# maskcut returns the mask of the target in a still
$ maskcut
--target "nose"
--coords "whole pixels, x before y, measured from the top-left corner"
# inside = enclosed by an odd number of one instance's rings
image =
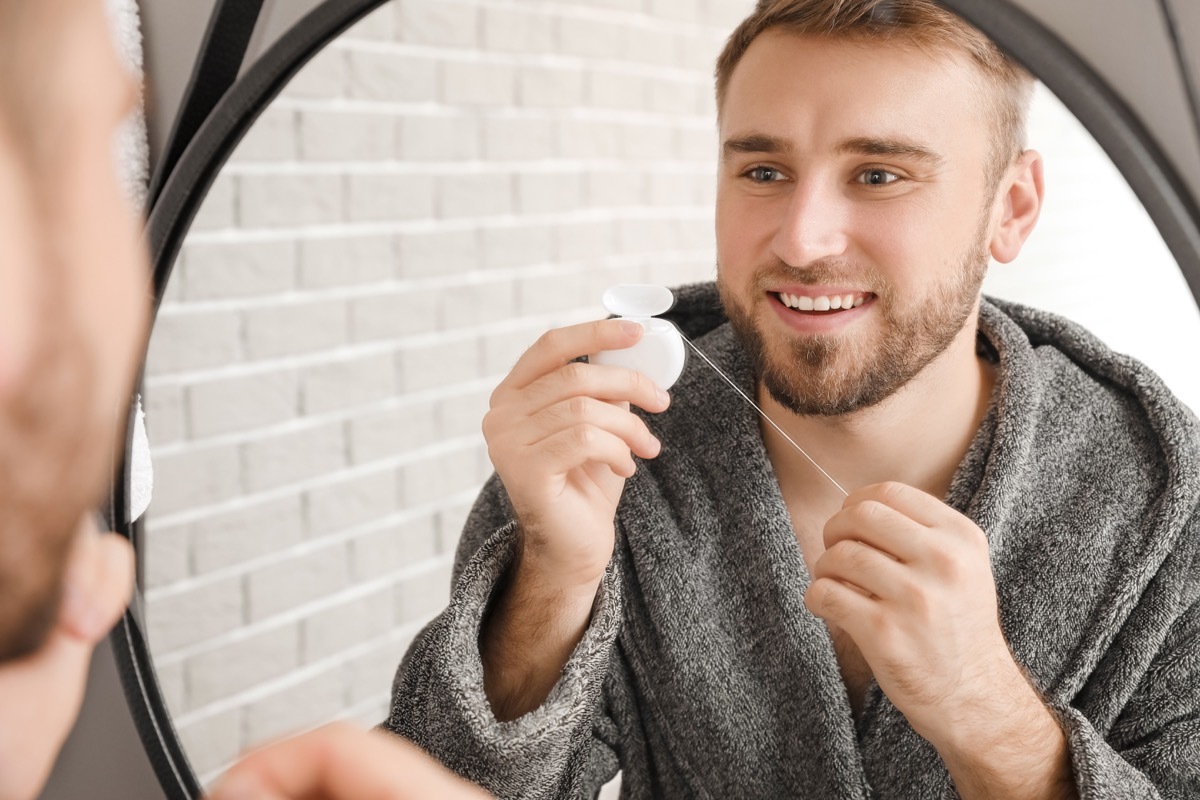
[[[847,248],[848,211],[844,197],[826,182],[814,179],[796,183],[771,245],[776,255],[790,266],[800,268],[823,259],[843,256]]]

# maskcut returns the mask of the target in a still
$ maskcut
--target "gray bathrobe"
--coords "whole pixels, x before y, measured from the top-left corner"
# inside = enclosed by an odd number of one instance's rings
[[[597,597],[592,622],[544,705],[514,722],[496,722],[484,693],[477,634],[490,596],[514,553],[514,523],[501,485],[493,478],[478,500],[460,542],[452,604],[419,635],[398,671],[388,729],[413,739],[455,770],[504,798],[590,797],[621,768],[625,798],[950,798],[958,796],[937,753],[872,683],[861,719],[854,721],[826,626],[802,605],[809,578],[753,412],[700,360],[692,357],[667,412],[648,419],[665,450],[628,481],[618,512],[616,550]],[[1083,799],[1200,798],[1200,445],[1198,421],[1145,366],[1112,352],[1083,329],[1056,316],[1005,303],[983,302],[979,342],[1000,365],[991,409],[958,471],[946,501],[972,519],[988,534],[1003,631],[1014,653],[1065,725],[1077,790]],[[748,391],[753,381],[749,365],[722,315],[711,284],[682,289],[671,318]]]

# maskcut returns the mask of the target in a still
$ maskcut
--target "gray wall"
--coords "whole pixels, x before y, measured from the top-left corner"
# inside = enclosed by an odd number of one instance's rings
[[[187,85],[209,16],[215,4],[213,0],[137,0],[141,13],[145,47],[146,73],[149,77],[146,98],[152,160],[155,164],[163,148],[176,112]],[[248,65],[280,35],[312,8],[319,5],[320,0],[264,0],[259,23],[250,42],[244,65]]]

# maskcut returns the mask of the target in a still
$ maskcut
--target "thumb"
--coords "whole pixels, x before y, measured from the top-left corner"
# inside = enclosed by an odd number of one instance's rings
[[[99,533],[88,518],[83,522],[72,551],[67,569],[60,623],[63,631],[89,643],[98,642],[112,629],[128,605],[133,588],[134,562],[133,550],[128,541],[115,533]]]

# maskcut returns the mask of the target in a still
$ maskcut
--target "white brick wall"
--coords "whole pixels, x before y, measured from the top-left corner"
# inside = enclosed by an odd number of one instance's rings
[[[491,389],[533,339],[550,326],[598,316],[601,289],[618,281],[705,279],[713,273],[711,63],[730,25],[751,0],[648,2],[644,0],[398,0],[378,10],[311,62],[260,119],[219,178],[183,249],[153,336],[145,391],[159,486],[146,525],[147,612],[150,637],[167,698],[197,771],[208,780],[239,751],[277,733],[340,716],[376,723],[384,717],[392,675],[411,637],[448,599],[450,560],[473,497],[490,469],[478,427]]]
[[[478,428],[491,388],[546,327],[598,316],[602,288],[628,280],[675,284],[711,277],[714,134],[710,73],[718,45],[752,0],[399,0],[378,10],[311,62],[264,115],[216,183],[185,245],[153,335],[146,385],[148,424],[156,461],[156,493],[146,526],[147,618],[161,682],[196,769],[208,780],[238,752],[272,735],[341,716],[376,723],[384,717],[392,674],[412,636],[447,600],[450,559],[470,503],[489,468]],[[1138,312],[1142,323],[1100,331],[1120,344],[1128,334],[1152,354],[1163,351],[1163,331],[1200,330],[1172,266],[1120,182],[1088,160],[1090,142],[1042,99],[1034,138],[1051,156],[1051,195],[1042,229],[1019,265],[995,270],[990,289],[1062,309],[1099,327]],[[1131,263],[1171,312],[1168,329],[1159,306],[1121,309]]]

